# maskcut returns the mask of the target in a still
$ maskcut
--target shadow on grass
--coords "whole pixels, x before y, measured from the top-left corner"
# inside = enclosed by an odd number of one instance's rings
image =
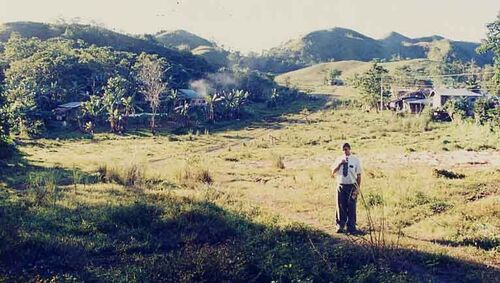
[[[28,187],[29,177],[35,175],[46,176],[50,174],[55,176],[57,179],[57,184],[62,186],[77,183],[94,183],[97,181],[97,177],[92,175],[77,168],[71,168],[69,169],[56,166],[54,167],[45,167],[34,165],[28,161],[22,153],[16,151],[16,154],[10,158],[5,160],[0,160],[0,186],[2,183],[9,187],[18,190],[23,190]]]
[[[0,279],[26,281],[34,278],[84,281],[167,282],[293,282],[303,281],[324,282],[404,282],[414,279],[419,281],[458,282],[478,282],[498,278],[499,270],[489,270],[483,266],[415,251],[401,250],[394,262],[373,262],[364,249],[352,243],[347,243],[323,233],[298,225],[279,228],[271,218],[260,224],[249,219],[259,215],[257,211],[249,216],[226,210],[210,202],[199,202],[186,198],[179,198],[166,195],[146,195],[135,189],[137,202],[119,205],[97,205],[90,206],[78,204],[74,208],[58,205],[43,207],[28,207],[21,201],[12,201],[6,192],[0,193],[0,255]]]

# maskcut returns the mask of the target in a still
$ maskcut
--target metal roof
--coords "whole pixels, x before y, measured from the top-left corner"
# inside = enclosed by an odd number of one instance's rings
[[[182,97],[192,99],[198,99],[203,98],[205,97],[201,95],[195,91],[190,89],[179,89],[178,92]]]
[[[64,104],[58,105],[58,108],[75,108],[79,107],[84,103],[82,102],[68,102],[70,103],[66,103]]]
[[[483,96],[483,94],[470,91],[466,89],[434,89],[431,93],[431,95],[440,94],[438,95],[445,96],[451,96],[466,97],[464,96],[472,97],[476,97]]]

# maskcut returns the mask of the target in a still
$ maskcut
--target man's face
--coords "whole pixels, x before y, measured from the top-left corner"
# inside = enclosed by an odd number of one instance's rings
[[[345,154],[347,156],[351,154],[351,151],[349,147],[345,146],[344,148],[343,146],[343,151]]]

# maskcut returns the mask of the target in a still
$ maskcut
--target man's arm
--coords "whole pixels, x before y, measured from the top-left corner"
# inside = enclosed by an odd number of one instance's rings
[[[361,174],[357,174],[357,179],[356,179],[358,190],[361,185]]]
[[[345,163],[347,162],[345,160],[341,160],[340,163],[339,161],[336,167],[332,169],[331,174],[334,177],[337,172],[339,171],[341,166]]]

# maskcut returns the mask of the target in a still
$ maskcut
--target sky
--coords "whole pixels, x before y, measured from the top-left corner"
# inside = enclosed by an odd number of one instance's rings
[[[24,21],[55,22],[60,19],[98,24],[116,31],[132,34],[155,33],[161,30],[170,30],[183,29],[214,41],[228,49],[241,51],[245,53],[252,51],[259,52],[276,46],[288,40],[312,31],[337,27],[350,28],[371,37],[380,38],[392,31],[398,32],[410,37],[419,37],[437,34],[451,39],[478,42],[485,37],[487,23],[494,21],[500,10],[500,1],[496,0],[307,0],[143,0],[139,1],[123,0],[0,0],[0,22]]]

